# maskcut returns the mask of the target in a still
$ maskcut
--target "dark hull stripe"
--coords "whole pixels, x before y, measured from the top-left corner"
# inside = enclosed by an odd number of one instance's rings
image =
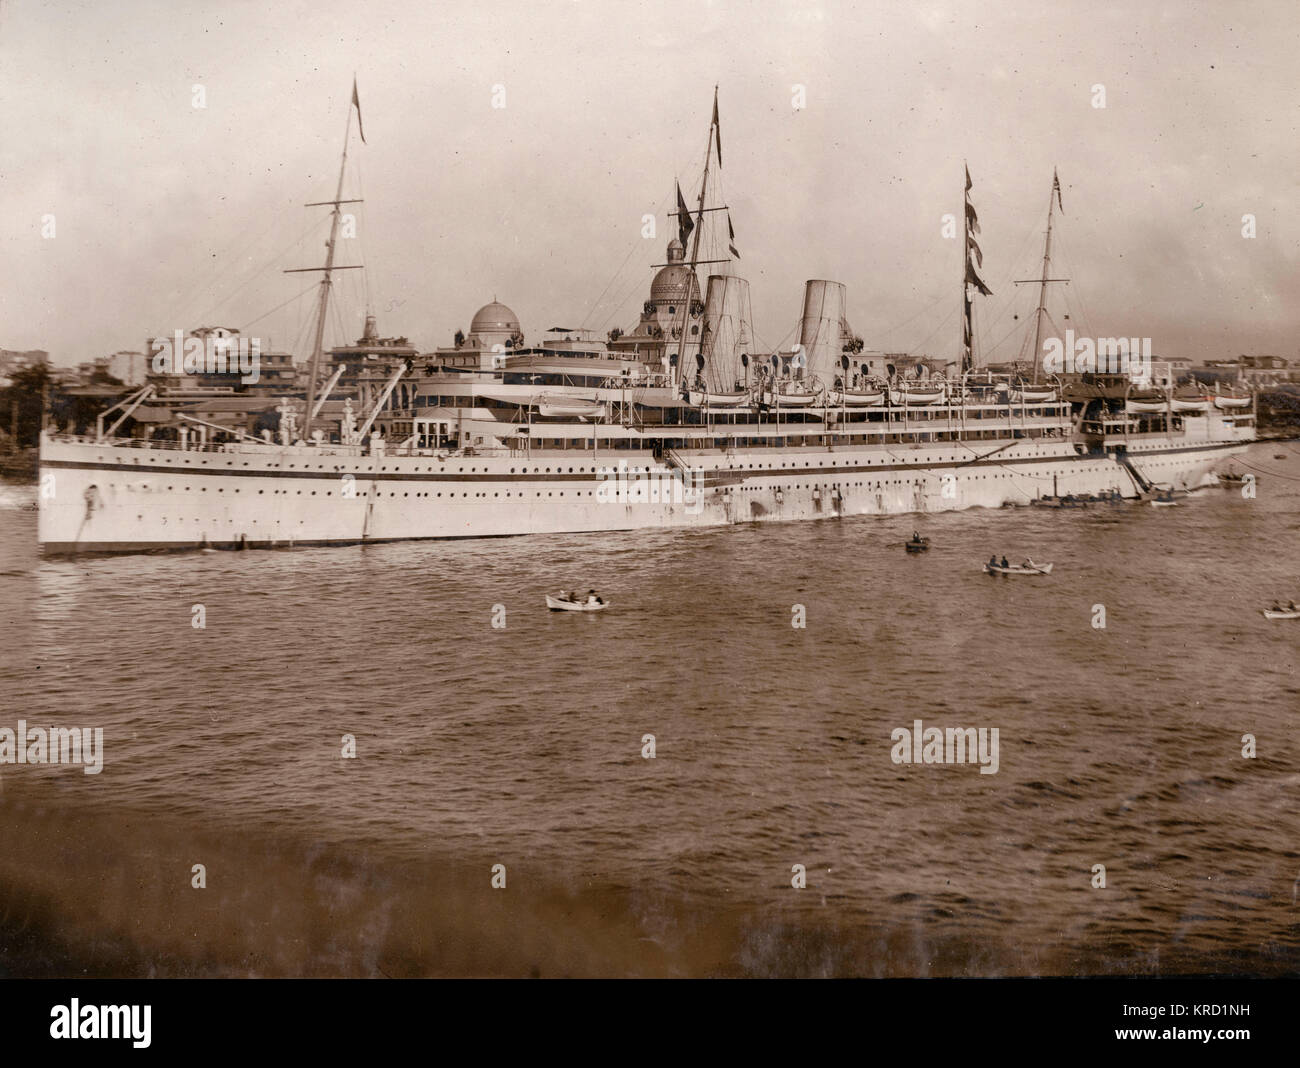
[[[135,472],[153,475],[174,474],[178,476],[199,475],[226,477],[336,480],[351,473],[357,481],[484,482],[585,482],[606,480],[609,476],[594,472],[515,473],[398,471],[386,472],[287,470],[161,466],[55,460],[41,462],[41,470],[52,468]],[[1002,454],[987,460],[973,459],[907,464],[873,464],[854,466],[791,467],[756,470],[734,468],[698,469],[707,477],[737,475],[747,478],[802,475],[843,475],[879,472],[955,469],[973,467],[1004,467],[1012,465],[1080,462],[1109,459],[1109,453],[1075,454],[1016,458]],[[1126,454],[1137,464],[1149,457],[1219,450],[1249,445],[1249,440],[1160,449]],[[616,458],[610,470],[616,473],[619,462]]]

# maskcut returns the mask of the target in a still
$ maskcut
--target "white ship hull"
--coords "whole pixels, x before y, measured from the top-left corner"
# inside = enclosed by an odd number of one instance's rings
[[[258,446],[227,452],[144,449],[118,444],[49,439],[42,442],[39,538],[44,553],[129,552],[203,547],[257,547],[702,526],[854,515],[885,515],[1021,505],[1051,493],[1085,495],[1117,488],[1125,497],[1139,495],[1132,476],[1112,451],[1080,456],[1069,439],[1039,437],[1003,445],[994,441],[714,451],[681,451],[673,456],[699,475],[700,486],[683,488],[681,468],[658,462],[647,452],[616,450],[492,456],[362,456],[309,449]],[[1215,481],[1211,472],[1249,447],[1252,433],[1243,428],[1227,439],[1153,436],[1128,442],[1128,456],[1152,482],[1190,488]],[[616,480],[610,471],[621,464],[647,474]]]

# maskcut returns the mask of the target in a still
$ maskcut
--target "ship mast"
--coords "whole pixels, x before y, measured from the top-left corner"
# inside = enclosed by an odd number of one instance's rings
[[[962,264],[963,268],[962,287],[962,329],[961,370],[963,374],[974,369],[974,354],[975,338],[973,326],[973,305],[970,293],[970,286],[974,285],[979,293],[985,296],[991,296],[992,292],[983,281],[970,259],[973,252],[981,269],[983,265],[982,253],[972,234],[979,232],[978,218],[969,196],[973,185],[968,166],[964,163],[965,180],[964,195],[964,234]]]
[[[683,309],[683,321],[681,326],[677,364],[679,384],[687,384],[685,368],[683,364],[691,308],[698,285],[696,274],[700,244],[703,228],[705,200],[716,127],[716,119],[711,119],[704,167],[697,208],[697,219],[692,241],[687,288],[687,294]],[[717,115],[717,88],[716,84],[713,116]]]
[[[1038,384],[1040,380],[1041,364],[1041,347],[1043,318],[1046,314],[1046,288],[1049,283],[1057,282],[1068,283],[1068,279],[1055,279],[1049,277],[1054,207],[1060,204],[1060,192],[1059,179],[1054,169],[1052,189],[1049,193],[1049,207],[1041,276],[1039,280],[1040,294],[1036,314],[1033,359],[1033,383]],[[1020,280],[1015,284],[1021,284],[1030,280]]]
[[[343,267],[335,267],[334,262],[338,230],[341,217],[340,205],[347,203],[361,203],[360,199],[341,200],[348,150],[352,110],[355,99],[355,82],[353,101],[349,103],[341,161],[335,199],[330,201],[309,203],[306,207],[323,206],[332,206],[330,235],[327,244],[326,262],[322,268],[306,268],[290,270],[285,273],[297,273],[311,271],[323,271],[320,288],[316,326],[306,394],[306,409],[301,433],[303,440],[310,440],[320,365],[323,353],[323,340],[328,307],[332,284],[332,270],[359,269],[361,265],[350,265]]]
[[[1054,206],[1055,176],[1053,189],[1049,194],[1049,207],[1040,285],[1040,296],[1036,314],[1035,337],[1033,353],[1033,381],[1036,385],[1039,381],[1041,359],[1040,350],[1043,317],[1045,312],[1046,287],[1048,283],[1050,261],[1052,228]]]
[[[1014,280],[1015,285],[1038,283],[1040,292],[1035,321],[1033,361],[1033,384],[1039,383],[1041,372],[1041,348],[1043,320],[1046,314],[1046,286],[1050,283],[1069,283],[1069,278],[1049,278],[1053,216],[1055,206],[1061,206],[1059,179],[1054,169],[1052,189],[1049,194],[1049,207],[1041,276],[1037,279]]]

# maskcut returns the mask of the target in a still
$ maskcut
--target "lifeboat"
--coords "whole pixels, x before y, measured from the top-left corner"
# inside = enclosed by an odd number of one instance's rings
[[[727,407],[733,407],[746,404],[750,399],[750,394],[746,392],[727,393],[696,390],[690,390],[687,394],[688,401],[692,406]]]
[[[1209,400],[1202,394],[1191,392],[1179,394],[1174,394],[1171,399],[1172,410],[1180,412],[1205,412],[1209,406]]]
[[[1217,408],[1222,409],[1239,409],[1249,407],[1251,403],[1251,396],[1245,396],[1229,394],[1222,394],[1214,396],[1214,403]]]
[[[551,396],[544,394],[537,401],[537,413],[544,417],[589,418],[604,416],[605,404],[576,397]]]
[[[1163,412],[1166,408],[1166,400],[1163,394],[1158,391],[1146,391],[1148,392],[1130,394],[1126,401],[1126,413],[1131,414],[1150,414]]]
[[[831,395],[831,404],[836,407],[869,407],[881,405],[885,397],[885,392],[882,388],[863,391],[849,390],[834,391]]]
[[[1056,390],[1047,386],[1025,385],[1012,392],[1012,399],[1018,403],[1043,403],[1055,400],[1057,395]]]
[[[890,389],[890,402],[896,406],[933,404],[942,400],[945,394],[944,387],[924,387],[911,386],[898,389]]]
[[[777,394],[770,390],[764,390],[761,394],[762,403],[772,407],[778,406],[783,407],[803,407],[812,405],[816,399],[816,395],[812,393],[795,393],[781,392]]]

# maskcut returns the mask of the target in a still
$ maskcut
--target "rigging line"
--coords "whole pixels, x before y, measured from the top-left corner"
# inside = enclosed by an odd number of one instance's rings
[[[884,330],[881,335],[887,345],[895,333],[910,324],[922,315],[932,310],[936,305],[949,299],[950,294],[946,291],[902,322]]]
[[[589,321],[599,307],[606,294],[612,288],[622,275],[633,255],[646,239],[639,236],[633,240],[626,256],[609,280],[601,293],[589,307],[587,312],[580,324],[580,328],[586,328]],[[625,296],[607,317],[598,329],[603,329],[612,317],[620,311],[629,297]],[[662,198],[654,204],[654,216],[657,218],[665,204],[674,198],[675,194]]]
[[[1008,290],[1014,273],[1017,269],[1016,265],[1021,262],[1030,243],[1036,232],[1036,223],[1031,223],[1022,240],[1019,248],[1014,257],[1010,260],[1008,269],[998,282],[998,289],[1003,292],[1010,292],[1010,296],[1004,301],[1000,303],[1001,307],[992,317],[987,324],[982,324],[985,333],[992,330],[1006,313],[1016,305],[1015,289]]]
[[[609,290],[618,279],[626,267],[628,262],[637,250],[638,245],[634,243],[630,248],[626,256],[600,294],[589,308],[586,314],[580,323],[580,329],[586,328],[588,322]],[[638,241],[643,240],[638,237]],[[621,304],[617,307],[621,308]]]
[[[285,246],[278,252],[261,263],[247,274],[244,281],[239,288],[219,301],[207,314],[211,314],[247,286],[251,281],[257,278],[275,261],[282,261],[289,252],[323,224],[321,219],[310,219],[308,224]],[[236,260],[242,259],[254,242],[267,236],[267,232],[261,232],[241,250]],[[232,266],[217,268],[221,271],[233,273],[236,268]],[[198,291],[190,295],[188,303],[198,297]]]
[[[369,259],[365,237],[368,224],[362,179],[360,153],[358,153],[354,162],[358,198],[362,201],[357,206],[358,224],[357,237],[361,252],[362,276],[361,283],[364,294],[364,314],[369,314],[372,308]]]
[[[336,298],[330,302],[330,308],[333,315],[333,324],[336,331],[336,344],[344,344],[348,339],[346,327],[343,317],[342,300]],[[322,342],[323,352],[327,352],[329,347],[325,345],[323,338]]]
[[[629,301],[633,298],[638,289],[645,284],[641,279],[635,279],[629,286],[623,296],[613,305],[608,313],[598,326],[592,329],[598,331],[605,330],[614,318],[621,315]]]
[[[253,244],[267,236],[268,230],[251,226],[246,237],[243,227],[239,227],[234,238],[219,252],[212,254],[208,272],[199,277],[185,292],[183,297],[172,301],[172,306],[186,309],[228,269],[224,262],[228,260],[239,261]],[[232,252],[237,244],[241,244],[238,253],[232,256]]]
[[[1074,285],[1072,297],[1077,298],[1078,310],[1078,315],[1087,336],[1096,337],[1092,330],[1090,317],[1085,305],[1084,294],[1081,288]],[[1067,277],[1074,277],[1072,262],[1068,254],[1067,247],[1064,242],[1058,242]]]
[[[770,348],[756,330],[753,331],[755,341],[759,343],[759,347],[771,353],[775,353],[780,351],[780,345],[789,339],[793,337],[796,327],[792,327],[781,337],[776,346]]]
[[[1232,457],[1232,462],[1240,464],[1253,470],[1267,475],[1271,478],[1280,478],[1292,481],[1300,481],[1300,478],[1293,476],[1286,475],[1250,464],[1240,457]]]
[[[1021,332],[1020,324],[1016,323],[1011,328],[998,342],[990,346],[985,345],[982,350],[987,354],[996,353],[1003,343],[1014,334]],[[1022,339],[1020,349],[1023,350],[1029,339]]]
[[[948,328],[949,324],[955,319],[958,313],[956,309],[952,309],[932,330],[920,343],[907,349],[906,353],[910,356],[925,348],[933,338],[943,330]]]
[[[288,252],[302,242],[312,231],[321,227],[323,220],[317,219],[312,221],[310,225],[290,243],[255,269],[249,272],[242,283],[234,290],[209,308],[198,320],[200,324],[211,316],[245,290],[251,284],[260,277],[271,263],[276,261],[283,262]]]
[[[580,328],[586,328],[591,317],[595,314],[608,290],[616,284],[634,253],[646,239],[638,236],[633,242],[626,257],[611,277],[601,294],[590,307],[580,324]],[[675,199],[676,189],[681,179],[675,179],[675,185],[673,194],[666,194],[654,203],[654,214],[656,218],[661,214],[664,207],[670,204],[675,208]],[[598,327],[593,328],[599,330],[604,329],[613,317],[619,313],[635,291],[635,285],[615,306]],[[693,184],[695,173],[702,174],[702,168],[697,173],[688,163],[686,171],[679,169],[674,174],[688,173],[687,186]]]
[[[308,293],[315,289],[318,283],[313,283],[292,297],[254,319],[250,320],[239,327],[241,334],[250,327],[304,296]]]

